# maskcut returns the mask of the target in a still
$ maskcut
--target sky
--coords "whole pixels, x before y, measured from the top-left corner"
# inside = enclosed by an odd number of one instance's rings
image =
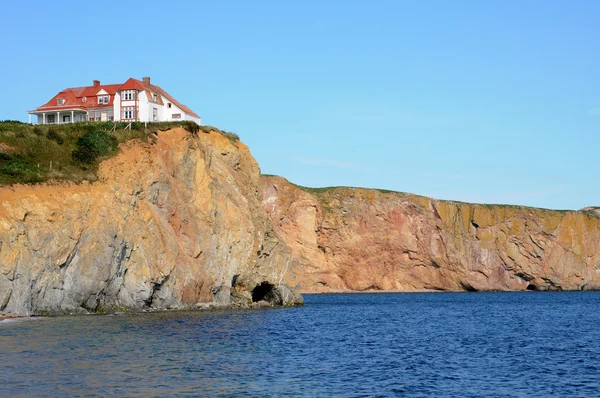
[[[4,3],[0,19],[0,119],[28,120],[27,111],[39,107],[63,88],[91,85],[94,78],[108,85],[146,76],[200,115],[203,122],[238,134],[258,161],[263,173],[280,175],[297,184],[313,187],[344,185],[394,190],[439,198],[471,202],[511,204],[560,209],[575,209],[600,204],[598,155],[600,148],[600,1],[493,1],[397,1],[152,1],[25,1]]]

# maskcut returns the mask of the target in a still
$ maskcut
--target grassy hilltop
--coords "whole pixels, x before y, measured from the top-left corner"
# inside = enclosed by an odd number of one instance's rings
[[[0,121],[0,185],[8,185],[18,183],[35,183],[53,179],[58,179],[74,181],[95,180],[98,163],[118,152],[118,144],[134,139],[144,142],[153,142],[156,132],[182,126],[192,133],[216,131],[225,135],[231,139],[238,139],[236,134],[224,132],[212,126],[199,126],[192,122],[161,122],[145,124],[141,122],[126,123],[122,122],[81,123],[55,125],[33,125],[15,121]]]

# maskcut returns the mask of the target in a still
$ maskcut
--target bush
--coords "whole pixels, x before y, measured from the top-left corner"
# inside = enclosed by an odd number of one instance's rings
[[[49,140],[52,140],[56,142],[60,145],[64,144],[64,140],[61,135],[54,130],[55,129],[50,128],[46,136]]]
[[[219,132],[221,131],[217,128],[213,126],[205,125],[201,125],[203,126],[199,126],[199,130],[207,134],[210,134],[212,131]]]
[[[74,150],[72,154],[72,159],[77,162],[88,164],[94,163],[98,157],[109,155],[117,150],[117,140],[113,135],[105,133],[101,131],[91,131],[86,133],[77,140],[77,149]]]
[[[239,137],[237,134],[230,132],[225,131],[221,131],[221,134],[227,138],[232,142],[239,141]]]
[[[18,181],[27,182],[37,182],[41,180],[40,176],[38,174],[39,170],[29,163],[22,159],[17,158],[9,160],[0,166],[0,175],[8,176]]]
[[[200,129],[200,127],[197,123],[190,121],[184,125],[184,129],[193,134],[197,134]]]

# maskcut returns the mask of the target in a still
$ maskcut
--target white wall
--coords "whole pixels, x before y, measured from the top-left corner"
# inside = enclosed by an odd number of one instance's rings
[[[138,114],[137,118],[139,121],[144,122],[149,121],[148,116],[148,101],[147,96],[145,91],[138,91],[137,95],[139,108],[138,107],[139,116]]]
[[[201,119],[199,118],[194,117],[190,115],[184,115],[185,119],[183,120],[186,120],[193,121],[199,125],[201,124]]]
[[[117,93],[114,100],[114,121],[121,121],[121,104],[123,107],[130,106],[134,107],[138,104],[138,112],[137,119],[142,122],[153,122],[153,108],[157,108],[157,121],[176,121],[189,120],[200,124],[200,118],[196,118],[186,114],[178,107],[165,97],[161,96],[164,105],[160,105],[149,101],[145,91],[138,91],[138,102],[134,101],[121,101],[120,93]],[[181,119],[173,119],[172,115],[177,113],[181,114]],[[166,105],[171,102],[171,109]]]
[[[114,97],[113,106],[114,119],[115,121],[119,121],[121,120],[120,101],[120,94],[117,92]]]

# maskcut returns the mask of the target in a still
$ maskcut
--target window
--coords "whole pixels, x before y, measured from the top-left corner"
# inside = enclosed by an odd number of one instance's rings
[[[98,96],[98,104],[108,104],[109,102],[109,97],[108,95],[104,95],[102,96]]]
[[[122,94],[122,99],[125,100],[134,100],[135,98],[135,90],[125,90],[121,92]]]
[[[179,113],[175,113],[177,114],[172,114],[172,119],[181,119],[181,114]]]
[[[152,95],[154,101],[157,101],[157,95],[155,94]]]
[[[135,117],[135,107],[123,107],[122,115],[122,119],[134,119]]]
[[[57,100],[57,104],[59,105],[63,105],[65,102],[65,100],[61,98],[58,98]]]
[[[51,114],[52,115],[47,115],[47,122],[48,124],[52,124],[55,123],[55,115]]]
[[[85,103],[87,99],[85,96],[83,97],[82,98],[82,102]]]
[[[167,106],[169,108],[171,108],[171,103],[168,103]]]
[[[157,121],[158,117],[157,116],[158,111],[157,113],[157,108],[153,108],[153,121]]]

